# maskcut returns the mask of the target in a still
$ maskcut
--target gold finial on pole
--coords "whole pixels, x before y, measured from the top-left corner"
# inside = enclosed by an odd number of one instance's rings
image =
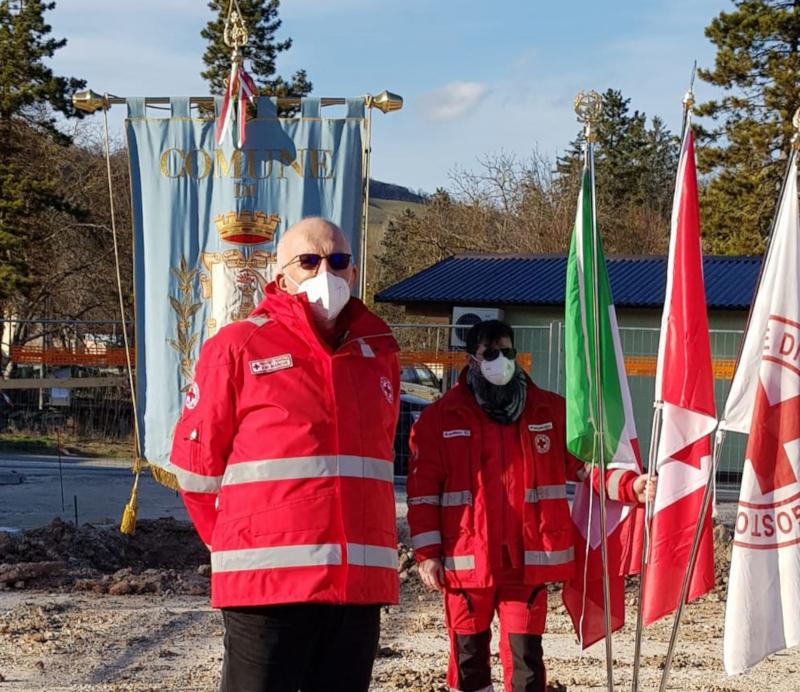
[[[84,112],[91,113],[109,108],[110,105],[108,95],[101,95],[89,89],[84,91],[77,92],[73,95],[72,100],[73,107]]]
[[[690,80],[690,85],[682,100],[683,108],[683,121],[682,132],[685,128],[690,114],[693,108],[695,102],[693,90],[693,86],[697,69],[697,62],[694,60]]]
[[[237,6],[237,9],[231,9],[225,23],[223,34],[223,40],[227,46],[237,52],[246,45],[249,38],[246,26]]]
[[[388,113],[402,109],[403,105],[403,97],[385,90],[376,96],[366,96],[366,104],[368,108],[376,108],[384,113]]]
[[[587,92],[583,91],[579,92],[575,98],[574,107],[578,120],[584,124],[586,140],[591,143],[597,141],[597,136],[595,126],[602,114],[602,98],[598,92],[591,90]]]

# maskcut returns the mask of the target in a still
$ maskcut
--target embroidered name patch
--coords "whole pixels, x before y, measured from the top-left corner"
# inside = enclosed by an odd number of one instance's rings
[[[250,361],[249,365],[251,373],[255,375],[269,374],[276,371],[293,367],[293,363],[292,354],[285,354],[265,359]]]
[[[552,430],[553,426],[552,422],[545,422],[547,423],[535,424],[529,424],[527,429],[531,432],[540,432],[548,430]]]
[[[448,439],[448,438],[463,437],[471,437],[471,430],[467,429],[455,429],[453,430],[449,430],[443,431],[443,438]]]

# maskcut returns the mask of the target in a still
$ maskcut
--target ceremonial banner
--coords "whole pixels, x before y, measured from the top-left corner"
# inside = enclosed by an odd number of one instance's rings
[[[673,205],[666,292],[661,328],[656,378],[656,401],[663,402],[661,431],[657,454],[658,481],[650,539],[650,549],[643,596],[643,618],[646,625],[677,609],[694,537],[712,464],[710,435],[716,426],[712,365],[703,277],[699,210],[692,126],[687,124],[679,165]],[[687,599],[694,600],[714,586],[714,563],[710,503],[702,524],[702,532]]]
[[[585,166],[567,269],[565,328],[566,398],[567,406],[567,450],[584,462],[595,463],[599,460],[596,432],[602,428],[604,443],[606,469],[642,472],[631,402],[606,264],[598,237],[597,259],[599,318],[599,342],[596,347],[594,306],[595,280],[592,258],[593,199],[593,183],[589,169]],[[588,480],[576,486],[572,515],[578,537],[576,549],[577,575],[564,585],[562,597],[583,646],[588,646],[604,637],[604,609],[599,508],[600,503]],[[634,514],[626,505],[607,498],[607,538],[611,607],[610,619],[612,632],[624,624],[624,575],[639,567],[631,547]],[[601,387],[603,413],[601,422],[596,403],[598,387]],[[596,355],[599,351],[601,383],[596,380]]]
[[[201,343],[230,321],[242,319],[260,302],[265,286],[273,276],[277,240],[288,227],[307,216],[322,216],[338,224],[350,239],[356,263],[359,254],[362,198],[362,131],[365,107],[363,97],[348,100],[343,117],[324,118],[319,99],[303,98],[297,118],[278,118],[275,100],[258,98],[256,118],[248,121],[245,148],[235,149],[233,128],[229,129],[221,145],[215,143],[215,120],[192,118],[188,98],[171,98],[169,118],[151,118],[146,116],[144,98],[129,99],[126,129],[131,168],[132,207],[134,212],[137,374],[137,388],[141,452],[146,461],[168,471],[172,432],[185,398],[189,406],[194,395],[189,389]]]
[[[771,653],[800,644],[800,450],[800,274],[800,221],[798,217],[797,154],[793,152],[769,250],[764,261],[761,282],[753,305],[742,352],[720,428],[749,433],[736,522],[728,589],[724,637],[724,666],[730,675],[745,671]]]

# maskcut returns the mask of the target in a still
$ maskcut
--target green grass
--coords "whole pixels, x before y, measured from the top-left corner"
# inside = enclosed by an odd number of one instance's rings
[[[101,440],[91,440],[81,439],[66,435],[59,436],[48,434],[20,433],[6,433],[0,433],[0,453],[23,453],[57,455],[59,451],[59,440],[61,445],[61,453],[71,456],[77,456],[111,458],[132,458],[133,454],[131,441]]]

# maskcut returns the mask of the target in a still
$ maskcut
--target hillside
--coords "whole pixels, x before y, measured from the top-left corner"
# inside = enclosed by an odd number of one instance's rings
[[[374,263],[376,255],[380,253],[382,241],[390,220],[400,215],[407,209],[419,214],[424,212],[424,197],[402,186],[371,180],[370,189],[370,198],[368,222],[367,259],[368,291],[372,292],[373,288],[371,278],[374,274]]]

